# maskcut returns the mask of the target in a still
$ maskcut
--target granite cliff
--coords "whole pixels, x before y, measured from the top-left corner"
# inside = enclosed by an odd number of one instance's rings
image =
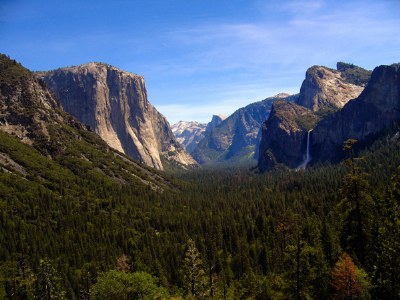
[[[305,79],[302,84],[299,97],[296,103],[314,111],[315,112],[328,113],[341,108],[350,100],[356,98],[361,93],[365,86],[365,78],[369,78],[370,72],[354,65],[342,63],[337,63],[337,70],[321,66],[313,66],[307,70]]]
[[[270,115],[271,121],[267,120],[263,125],[262,130],[262,138],[260,144],[260,151],[258,155],[258,166],[261,171],[269,170],[279,163],[291,168],[296,168],[303,161],[307,148],[308,131],[312,130],[320,119],[339,110],[344,106],[352,99],[357,97],[363,90],[371,72],[362,68],[350,64],[339,62],[336,70],[321,66],[313,66],[306,71],[306,75],[301,87],[299,96],[295,102],[298,105],[286,105],[280,104],[274,108],[274,113]]]
[[[220,114],[218,115],[213,115],[211,121],[206,125],[205,134],[206,135],[210,134],[214,128],[218,126],[227,118],[225,115]]]
[[[0,53],[0,171],[11,173],[24,177],[27,181],[36,181],[48,188],[54,188],[53,182],[61,178],[68,182],[61,186],[66,190],[71,188],[71,178],[78,178],[72,183],[75,185],[95,179],[106,183],[110,180],[118,185],[130,183],[147,189],[147,187],[160,191],[171,188],[170,182],[149,168],[112,149],[96,134],[74,117],[64,111],[59,101],[47,87],[45,83],[39,79],[31,72],[15,61]]]
[[[371,78],[366,87],[359,97],[351,101],[340,110],[333,114],[323,119],[316,127],[313,132],[312,137],[311,150],[314,161],[326,161],[324,160],[336,161],[342,157],[342,144],[348,139],[355,139],[360,141],[360,143],[365,145],[371,142],[383,131],[400,122],[400,64],[395,64],[388,66],[380,66],[374,69],[372,73]]]
[[[263,121],[268,117],[273,102],[280,99],[288,99],[288,101],[292,101],[297,97],[282,93],[264,100],[250,104],[247,106],[239,109],[219,124],[206,130],[205,138],[199,142],[197,147],[192,154],[195,159],[201,164],[230,163],[253,163],[255,152],[260,140],[261,136],[259,131]]]
[[[89,63],[79,66],[59,69],[47,72],[40,72],[36,74],[38,78],[42,79],[59,98],[65,111],[78,118],[81,122],[90,126],[111,147],[157,169],[164,169],[162,160],[186,168],[190,168],[197,165],[193,159],[176,140],[165,117],[158,112],[148,100],[144,80],[142,76],[123,71],[109,65],[101,63]]]
[[[262,135],[259,152],[259,163],[258,161],[259,170],[263,172],[272,168],[279,164],[283,164],[291,168],[298,168],[304,160],[306,155],[307,135],[309,130],[315,126],[320,118],[311,110],[294,103],[280,100],[274,103],[268,119],[262,124]]]

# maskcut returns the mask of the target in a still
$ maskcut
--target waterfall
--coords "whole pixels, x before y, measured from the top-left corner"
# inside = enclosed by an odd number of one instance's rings
[[[297,167],[297,170],[304,169],[306,168],[308,163],[309,163],[311,159],[310,150],[310,134],[312,130],[309,130],[307,134],[307,142],[306,153],[304,161]]]

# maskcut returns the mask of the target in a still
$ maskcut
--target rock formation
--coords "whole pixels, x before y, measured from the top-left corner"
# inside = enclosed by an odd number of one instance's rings
[[[206,126],[205,135],[207,135],[211,133],[214,128],[218,126],[227,118],[225,115],[220,114],[218,115],[213,115],[211,120]]]
[[[323,161],[325,160],[336,161],[342,157],[342,145],[348,139],[355,139],[365,144],[371,142],[382,131],[394,124],[400,123],[400,64],[394,64],[390,66],[380,66],[374,69],[372,73],[371,78],[366,87],[359,97],[351,101],[347,104],[339,111],[325,118],[318,124],[313,132],[311,152],[313,153],[313,161]]]
[[[59,101],[43,82],[31,72],[15,61],[0,53],[0,130],[19,139],[7,137],[3,132],[0,144],[0,171],[16,173],[26,177],[27,182],[38,180],[48,188],[52,189],[50,182],[57,179],[53,177],[55,170],[45,170],[51,166],[58,166],[59,178],[66,176],[79,178],[81,176],[85,177],[82,182],[86,182],[90,178],[94,177],[101,182],[101,178],[116,181],[118,185],[132,183],[139,186],[161,191],[173,187],[170,181],[148,167],[141,164],[111,148],[96,134],[74,117],[64,111]],[[41,162],[30,161],[31,157],[20,150],[29,148],[34,152],[34,157],[42,157]],[[45,177],[38,176],[40,172]],[[65,185],[66,190],[70,189]]]
[[[199,142],[197,148],[193,151],[192,155],[200,164],[227,163],[238,163],[251,162],[255,159],[254,155],[260,140],[261,136],[259,132],[262,122],[268,117],[273,102],[280,99],[288,98],[292,101],[297,96],[291,96],[283,93],[249,105],[236,111],[217,126],[206,130],[205,138]]]
[[[270,116],[271,120],[267,120],[263,125],[262,130],[262,138],[260,144],[260,152],[258,156],[258,166],[261,171],[269,170],[277,164],[281,164],[291,168],[297,168],[303,160],[306,152],[308,131],[313,129],[319,120],[339,110],[343,107],[352,99],[358,97],[363,90],[367,81],[370,78],[371,72],[353,65],[339,62],[336,70],[320,66],[314,66],[308,69],[306,73],[306,77],[302,84],[299,96],[295,104],[276,103],[273,113]],[[311,143],[314,138],[315,133],[312,130],[311,137]],[[311,151],[313,154],[313,147]]]
[[[157,169],[163,169],[162,158],[186,168],[197,165],[193,159],[176,140],[166,119],[149,103],[143,77],[124,71],[103,63],[89,63],[80,66],[58,69],[53,71],[37,73],[37,76],[47,83],[50,88],[59,98],[65,110],[76,117],[82,122],[90,126],[111,147]]]
[[[178,142],[190,153],[195,149],[200,140],[204,138],[204,134],[206,130],[206,124],[201,123],[193,121],[192,122],[180,121],[170,127],[175,136]]]
[[[14,60],[9,59],[6,55],[0,54],[0,130],[16,136],[23,142],[32,145],[38,140],[46,141],[50,139],[49,131],[51,123],[55,123],[59,122],[64,123],[75,122],[63,114],[61,106],[59,102],[46,87],[44,83],[37,80],[30,71],[26,69]]]
[[[297,103],[298,104],[314,111],[330,112],[342,108],[348,101],[357,97],[362,91],[365,85],[365,81],[360,79],[360,73],[355,72],[351,73],[351,66],[353,66],[353,70],[364,70],[363,74],[369,74],[369,72],[363,69],[352,65],[342,63],[338,63],[338,70],[334,70],[323,66],[314,66],[308,69],[306,73],[306,77],[302,84],[299,97]],[[358,78],[360,80],[354,80]]]
[[[291,168],[298,168],[304,160],[307,154],[305,150],[307,145],[307,133],[318,122],[319,118],[314,112],[306,108],[290,102],[280,100],[274,103],[269,117],[267,121],[263,123],[262,130],[262,136],[260,145],[258,167],[261,172],[272,169],[278,164],[283,164]]]

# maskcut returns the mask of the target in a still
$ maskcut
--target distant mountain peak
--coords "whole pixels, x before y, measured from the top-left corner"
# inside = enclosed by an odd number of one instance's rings
[[[171,129],[175,136],[178,142],[190,153],[193,151],[201,139],[204,138],[204,134],[207,124],[196,122],[198,121],[180,121],[171,126]]]
[[[258,144],[261,137],[260,128],[263,122],[267,119],[273,102],[277,100],[292,102],[297,96],[284,93],[279,93],[278,95],[270,97],[260,101],[252,103],[244,107],[240,108],[227,118],[220,117],[214,115],[211,122],[207,126],[204,139],[200,141],[198,146],[192,153],[193,157],[202,164],[226,163],[224,162],[246,164],[252,163],[258,152]]]
[[[228,117],[222,114],[215,114],[217,115],[213,115],[212,120],[213,121],[214,119],[218,119],[223,121],[224,120]]]
[[[271,97],[272,98],[277,98],[281,99],[286,98],[290,96],[290,94],[284,92],[280,92],[282,93],[279,93]]]

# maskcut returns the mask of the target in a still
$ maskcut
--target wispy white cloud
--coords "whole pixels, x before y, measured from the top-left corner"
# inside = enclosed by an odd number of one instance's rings
[[[347,56],[356,50],[360,52],[361,57],[370,55],[366,46],[387,42],[400,44],[394,40],[397,33],[397,29],[400,24],[399,20],[392,20],[382,19],[376,12],[376,7],[371,8],[362,6],[357,7],[349,6],[349,10],[338,9],[322,11],[318,10],[323,6],[323,2],[309,1],[295,1],[285,5],[287,9],[291,8],[292,14],[286,20],[262,21],[251,23],[240,23],[206,24],[194,28],[171,32],[167,38],[181,47],[190,47],[189,54],[186,58],[191,62],[191,70],[197,68],[202,71],[234,70],[239,68],[259,70],[268,66],[277,64],[306,64],[318,61],[323,64],[329,57]],[[303,10],[308,11],[306,15],[302,14]]]
[[[272,17],[245,22],[236,22],[207,23],[192,27],[168,32],[164,40],[178,49],[185,49],[184,54],[177,59],[170,58],[167,64],[156,66],[166,76],[173,76],[178,73],[214,86],[215,90],[224,91],[231,94],[231,99],[225,92],[214,92],[203,95],[212,101],[209,103],[203,99],[201,107],[196,104],[196,93],[191,86],[185,87],[179,94],[187,91],[194,104],[186,105],[188,98],[167,96],[168,101],[179,106],[161,106],[169,118],[174,119],[173,113],[181,104],[183,111],[195,119],[204,121],[202,112],[225,113],[236,105],[243,105],[270,96],[272,91],[298,91],[306,69],[315,64],[335,67],[336,61],[348,61],[370,69],[377,65],[391,63],[399,60],[400,39],[396,38],[400,27],[400,20],[387,13],[388,5],[372,2],[336,4],[332,1],[289,1],[271,11],[271,7],[267,7]],[[259,90],[255,93],[244,89],[240,90],[240,85],[248,85],[253,84],[252,91]],[[272,14],[279,10],[283,15],[277,18]],[[198,83],[198,87],[202,88],[203,84]],[[213,106],[216,101],[220,104]],[[209,79],[202,78],[208,75]]]
[[[199,16],[194,21],[186,19],[185,23],[173,22],[165,26],[163,17],[159,20],[145,1],[141,4],[155,20],[141,19],[133,26],[128,22],[135,18],[119,20],[112,25],[103,20],[83,32],[76,22],[60,22],[54,29],[33,34],[27,29],[24,36],[9,34],[7,39],[0,33],[0,42],[3,52],[31,58],[27,66],[33,69],[42,68],[43,61],[51,68],[60,67],[60,61],[67,66],[95,60],[107,62],[125,70],[144,75],[147,83],[150,100],[172,121],[180,119],[206,121],[215,113],[228,114],[241,107],[280,92],[298,92],[307,68],[315,64],[333,67],[337,61],[347,61],[371,69],[377,65],[399,61],[400,41],[398,37],[400,2],[396,0],[375,1],[369,0],[340,1],[332,0],[286,0],[278,1],[250,0],[244,4],[247,12],[251,6],[254,12],[245,15],[207,19]],[[18,0],[18,6],[11,5],[14,1],[7,2],[7,13],[0,17],[0,22],[11,22],[0,30],[4,32],[25,20],[28,25],[31,20],[46,26],[46,16],[55,11],[68,20],[81,5],[81,1],[73,0],[74,6],[67,2],[62,5],[52,4],[49,8],[26,5],[27,1]],[[103,13],[114,5],[106,3],[96,7],[96,13]],[[84,11],[92,12],[92,0],[85,4]],[[90,24],[97,21],[92,13],[86,21]],[[121,5],[128,5],[129,1],[121,1]]]

